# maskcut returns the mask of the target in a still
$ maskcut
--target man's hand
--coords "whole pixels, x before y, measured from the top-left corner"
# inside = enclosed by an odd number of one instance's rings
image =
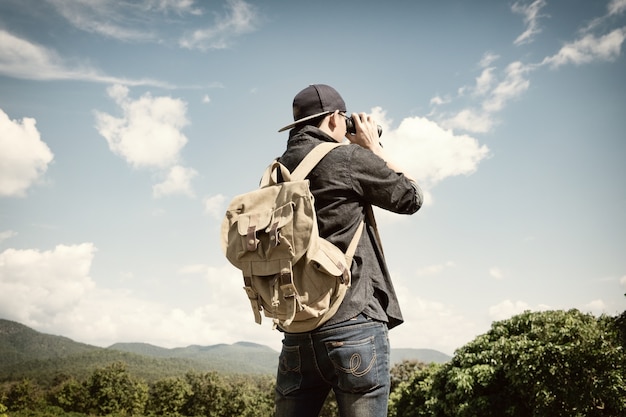
[[[364,113],[353,113],[352,118],[355,124],[356,134],[347,134],[346,136],[351,143],[357,144],[371,151],[385,161],[388,167],[398,173],[402,173],[410,180],[414,182],[416,181],[394,162],[384,150],[379,141],[378,126],[376,122],[371,116]]]
[[[378,155],[380,147],[378,131],[378,126],[375,120],[371,116],[364,113],[353,113],[352,118],[355,125],[356,134],[348,134],[347,137],[350,142],[371,150]]]

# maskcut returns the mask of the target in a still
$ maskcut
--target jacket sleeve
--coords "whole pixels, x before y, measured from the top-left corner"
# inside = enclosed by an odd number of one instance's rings
[[[423,194],[419,185],[402,174],[394,171],[388,167],[385,161],[370,151],[359,146],[354,145],[349,159],[350,169],[350,179],[353,190],[366,201],[373,205],[392,212],[402,214],[412,214],[418,211],[423,201]]]

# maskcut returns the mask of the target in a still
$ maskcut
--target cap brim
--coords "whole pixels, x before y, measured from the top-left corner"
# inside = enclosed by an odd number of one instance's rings
[[[278,132],[282,132],[286,130],[290,129],[301,123],[318,117],[323,115],[332,113],[332,111],[326,111],[303,118],[302,118],[278,130]]]

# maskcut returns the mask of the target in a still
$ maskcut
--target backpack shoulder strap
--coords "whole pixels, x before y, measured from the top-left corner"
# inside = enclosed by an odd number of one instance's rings
[[[261,179],[259,185],[261,189],[268,186],[277,184],[278,180],[278,171],[280,170],[283,181],[290,181],[290,175],[288,169],[278,161],[277,157],[266,169]]]
[[[260,182],[260,188],[277,184],[278,180],[277,174],[279,169],[281,172],[282,182],[296,181],[303,180],[316,165],[333,149],[344,144],[338,143],[324,142],[314,147],[291,173],[288,170],[285,166],[281,164],[277,158],[267,167]]]
[[[365,219],[360,224],[351,241],[347,249],[345,255],[350,266],[353,258],[365,225]]]
[[[343,146],[343,143],[325,142],[315,146],[299,164],[290,175],[291,181],[304,180],[311,170],[333,149],[339,146]]]

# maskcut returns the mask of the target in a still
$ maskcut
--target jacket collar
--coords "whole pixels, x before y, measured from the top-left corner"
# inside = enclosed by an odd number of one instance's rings
[[[288,142],[297,142],[306,140],[310,140],[311,138],[326,142],[334,142],[336,141],[322,130],[315,126],[310,125],[306,125],[298,129],[294,129],[289,132],[289,137]]]

